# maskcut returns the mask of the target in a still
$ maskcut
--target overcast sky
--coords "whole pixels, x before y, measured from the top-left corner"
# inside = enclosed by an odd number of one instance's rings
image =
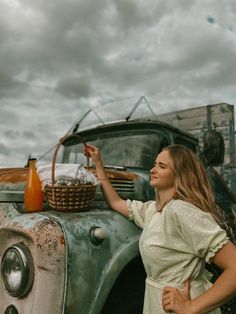
[[[125,114],[123,110],[130,110],[141,96],[145,96],[155,113],[160,113],[221,102],[235,104],[236,94],[235,84],[236,80],[236,0],[43,0],[0,0],[0,167],[24,166],[30,152],[37,157],[47,151],[90,108],[96,108],[102,116],[109,113],[112,120]]]

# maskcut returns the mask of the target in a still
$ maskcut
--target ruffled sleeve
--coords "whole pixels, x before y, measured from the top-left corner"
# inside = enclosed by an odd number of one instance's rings
[[[209,213],[204,212],[190,203],[184,202],[180,200],[177,200],[173,211],[175,218],[175,222],[179,232],[184,240],[195,255],[205,259],[206,262],[210,263],[212,258],[218,250],[224,246],[229,240],[225,231],[220,227]]]
[[[127,204],[129,212],[129,219],[134,221],[136,225],[143,229],[145,223],[147,219],[155,210],[155,202],[153,201],[151,201],[144,203],[143,202],[134,200],[135,201],[127,200]]]

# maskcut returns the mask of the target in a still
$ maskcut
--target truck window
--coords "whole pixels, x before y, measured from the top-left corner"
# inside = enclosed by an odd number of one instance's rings
[[[192,151],[196,153],[196,146],[195,144],[190,142],[189,140],[185,140],[184,138],[180,137],[175,137],[175,143],[178,144],[183,145],[187,147],[192,150]]]
[[[145,134],[132,134],[130,135],[124,134],[117,136],[117,134],[112,137],[101,137],[97,139],[89,141],[87,142],[100,148],[103,159],[105,165],[110,166],[134,167],[147,169],[151,169],[156,158],[156,155],[161,151],[163,147],[168,145],[168,141],[162,134],[158,133],[149,133]],[[64,158],[64,162],[77,163],[83,163],[84,158],[82,154],[82,148],[83,148],[81,144],[77,144],[69,147],[65,147],[65,151],[64,155],[69,156],[67,161]]]

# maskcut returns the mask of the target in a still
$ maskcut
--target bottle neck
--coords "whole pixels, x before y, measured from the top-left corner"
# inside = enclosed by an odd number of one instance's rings
[[[34,160],[29,160],[29,167],[34,168],[36,167],[36,159],[32,159]]]

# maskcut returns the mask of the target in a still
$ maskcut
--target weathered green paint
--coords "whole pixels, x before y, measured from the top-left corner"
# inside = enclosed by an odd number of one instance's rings
[[[24,198],[24,192],[22,191],[0,191],[0,202],[23,202]]]
[[[100,210],[83,213],[64,213],[50,212],[45,214],[57,220],[61,225],[65,235],[67,251],[67,273],[66,296],[65,303],[66,313],[81,313],[85,314],[89,313],[93,314],[100,313],[111,287],[119,275],[122,269],[134,258],[139,255],[138,242],[140,231],[134,224],[115,212],[109,210],[100,212]],[[97,246],[92,244],[90,240],[90,231],[92,227],[101,227],[105,229],[107,233],[107,237],[102,244]]]

